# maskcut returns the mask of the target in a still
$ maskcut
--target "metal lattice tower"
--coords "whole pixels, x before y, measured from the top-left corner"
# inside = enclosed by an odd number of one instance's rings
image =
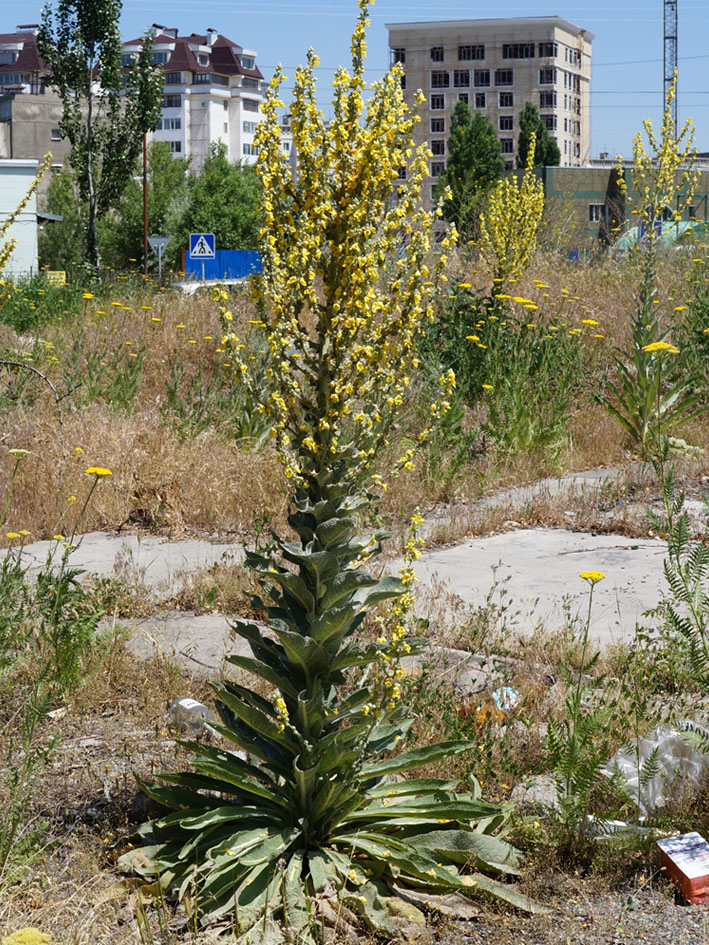
[[[664,0],[664,84],[663,89],[664,103],[666,103],[668,90],[673,81],[678,62],[677,53],[678,18],[677,0]],[[677,111],[677,103],[678,99],[675,88],[675,94],[671,106],[675,137],[676,139],[678,130]]]

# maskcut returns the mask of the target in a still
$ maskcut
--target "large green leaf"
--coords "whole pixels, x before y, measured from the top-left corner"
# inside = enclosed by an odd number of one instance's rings
[[[328,588],[321,601],[321,608],[323,612],[328,610],[348,598],[357,591],[378,584],[378,579],[362,571],[350,569],[342,572],[336,576]]]
[[[284,872],[283,879],[284,923],[287,929],[292,929],[297,933],[308,927],[310,923],[310,910],[303,883],[304,850],[300,849],[293,852]]]
[[[279,689],[286,695],[294,699],[297,697],[298,691],[291,681],[285,674],[285,666],[283,672],[259,660],[250,657],[238,655],[231,655],[226,658],[227,662],[255,675]]]
[[[518,875],[523,863],[523,856],[515,847],[500,838],[467,830],[447,830],[435,829],[428,832],[407,837],[408,841],[418,849],[426,849],[459,865],[474,865],[478,867],[488,867],[507,874]]]
[[[366,780],[384,777],[392,774],[396,774],[419,767],[437,762],[457,754],[471,750],[474,746],[474,742],[451,741],[409,750],[387,760],[362,765],[361,774],[362,780]]]
[[[472,897],[483,896],[487,898],[500,899],[526,912],[537,914],[548,914],[553,911],[548,907],[520,893],[514,885],[508,884],[492,879],[479,872],[461,877],[462,885],[461,892]]]

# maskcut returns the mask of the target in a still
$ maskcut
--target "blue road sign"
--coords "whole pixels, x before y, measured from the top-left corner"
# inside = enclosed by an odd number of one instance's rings
[[[199,260],[214,259],[216,255],[215,246],[215,238],[214,234],[208,233],[194,233],[190,235],[190,245],[189,254],[190,258]]]

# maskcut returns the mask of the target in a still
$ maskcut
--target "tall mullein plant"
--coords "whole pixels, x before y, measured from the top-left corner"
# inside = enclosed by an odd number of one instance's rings
[[[667,343],[670,326],[657,296],[659,288],[657,270],[661,223],[671,208],[674,220],[679,221],[691,203],[700,172],[696,170],[695,128],[690,118],[676,138],[671,106],[676,92],[676,77],[669,88],[659,138],[648,119],[643,124],[650,150],[645,147],[642,133],[638,132],[633,141],[633,164],[630,173],[634,193],[632,213],[643,236],[639,239],[636,251],[640,256],[640,280],[636,297],[636,315],[631,325],[632,337],[630,351],[619,350],[614,360],[619,380],[608,385],[609,393],[601,402],[623,427],[644,459],[651,459],[660,438],[704,411],[694,379],[685,369],[681,359],[668,371],[663,374],[660,363],[648,347],[657,343]],[[619,159],[618,177],[621,193],[628,194],[626,177]]]
[[[374,84],[366,115],[363,100],[367,0],[362,0],[352,46],[353,70],[336,73],[332,124],[328,128],[316,104],[314,54],[296,73],[290,124],[298,157],[297,173],[292,174],[281,150],[278,116],[281,69],[272,81],[259,134],[263,274],[257,283],[261,330],[271,358],[261,405],[272,424],[276,450],[293,489],[289,522],[295,540],[279,540],[273,557],[250,553],[246,563],[258,574],[264,594],[253,601],[268,617],[268,627],[239,620],[233,630],[249,643],[252,655],[230,657],[231,664],[258,680],[259,691],[233,680],[214,684],[224,748],[191,742],[193,771],[162,776],[169,786],[145,786],[146,792],[174,812],[139,828],[140,846],[122,860],[183,897],[194,885],[202,924],[230,918],[241,941],[319,941],[327,917],[358,920],[386,935],[396,931],[390,912],[395,888],[411,884],[436,890],[482,891],[533,907],[514,887],[480,873],[462,877],[458,865],[486,866],[498,874],[516,874],[521,861],[516,849],[491,833],[505,820],[507,809],[481,801],[477,783],[457,794],[455,780],[401,777],[402,773],[470,749],[467,741],[412,748],[395,755],[412,723],[401,702],[399,657],[417,648],[406,636],[406,612],[412,602],[414,539],[406,546],[407,566],[401,578],[375,577],[362,567],[380,549],[383,533],[358,533],[358,519],[386,483],[374,465],[417,367],[416,342],[423,320],[431,318],[430,290],[437,273],[428,267],[432,220],[419,206],[427,150],[411,146],[414,121],[403,101],[398,70]],[[249,384],[249,363],[223,296],[224,347],[236,369],[237,382]],[[369,607],[389,600],[389,613],[377,640],[358,634]],[[432,421],[445,412],[454,377],[441,378],[441,399],[430,407]],[[398,459],[397,468],[412,464],[413,447]],[[397,188],[400,167],[408,162],[407,182]]]
[[[544,186],[542,181],[535,173],[533,165],[537,135],[531,134],[525,171],[519,178],[514,174],[509,174],[496,185],[489,198],[487,210],[480,218],[480,252],[492,271],[493,277],[491,300],[510,279],[515,279],[526,270],[536,250],[538,229],[544,212]]]

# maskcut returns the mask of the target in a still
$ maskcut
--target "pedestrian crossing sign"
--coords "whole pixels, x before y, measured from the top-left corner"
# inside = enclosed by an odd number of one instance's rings
[[[199,260],[214,259],[216,255],[215,250],[215,238],[214,234],[208,233],[194,233],[190,235],[190,245],[189,254],[190,258]]]

